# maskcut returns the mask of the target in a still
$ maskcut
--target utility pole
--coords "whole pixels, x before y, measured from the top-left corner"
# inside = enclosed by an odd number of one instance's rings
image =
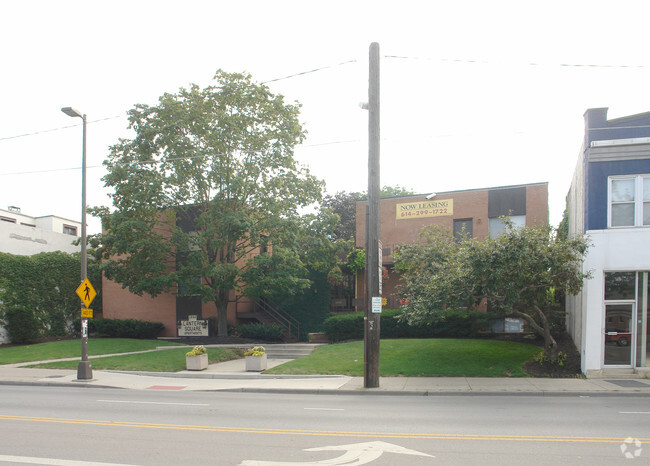
[[[374,42],[370,44],[369,55],[369,86],[368,99],[369,121],[368,187],[368,208],[366,232],[366,305],[364,320],[364,388],[379,388],[379,359],[380,337],[381,293],[381,266],[379,253],[380,243],[379,239],[380,231],[380,125],[379,44]]]

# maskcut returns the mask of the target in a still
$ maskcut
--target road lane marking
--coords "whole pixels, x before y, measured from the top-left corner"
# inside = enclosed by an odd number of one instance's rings
[[[340,408],[325,408],[309,407],[305,407],[304,410],[310,410],[329,411],[344,411],[344,409]]]
[[[66,460],[61,459],[45,458],[20,456],[0,455],[0,461],[6,462],[17,463],[41,465],[70,466],[135,466],[119,463],[107,463],[99,462],[79,461],[64,459]]]
[[[141,401],[119,400],[96,400],[97,402],[114,403],[137,404],[142,404],[165,405],[190,406],[209,406],[209,404],[201,403],[191,403],[169,402],[163,402]]]
[[[559,436],[514,435],[508,434],[477,434],[411,433],[370,432],[311,430],[264,428],[221,426],[168,424],[161,424],[141,422],[115,421],[84,419],[54,418],[13,415],[0,415],[0,421],[11,421],[34,422],[100,426],[193,431],[240,433],[277,435],[290,435],[340,437],[375,438],[421,439],[426,440],[480,440],[503,441],[542,442],[609,443],[621,443],[626,438],[618,437]],[[650,438],[639,438],[640,443],[650,444]]]
[[[619,412],[619,414],[650,414],[650,412]]]
[[[147,389],[152,390],[182,390],[187,387],[185,386],[169,386],[153,385],[155,386],[147,387]]]

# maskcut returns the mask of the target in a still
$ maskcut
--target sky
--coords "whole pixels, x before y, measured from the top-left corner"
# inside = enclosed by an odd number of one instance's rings
[[[370,43],[377,42],[380,48],[381,185],[398,186],[423,193],[549,182],[550,223],[559,224],[584,132],[583,114],[588,108],[609,107],[609,119],[649,111],[650,55],[647,50],[647,21],[650,3],[644,0],[599,1],[391,1],[198,1],[40,1],[0,2],[0,58],[3,93],[0,115],[0,208],[20,207],[23,214],[34,216],[55,215],[77,221],[81,219],[81,120],[64,115],[59,109],[70,106],[87,115],[88,206],[110,205],[109,192],[103,187],[103,161],[119,138],[132,137],[125,114],[137,103],[154,105],[164,92],[174,93],[190,84],[209,85],[216,71],[247,72],[290,102],[298,101],[307,138],[295,151],[297,161],[326,183],[326,193],[367,191],[368,113],[358,105],[368,99],[368,59]],[[99,220],[89,217],[89,233],[99,232]]]

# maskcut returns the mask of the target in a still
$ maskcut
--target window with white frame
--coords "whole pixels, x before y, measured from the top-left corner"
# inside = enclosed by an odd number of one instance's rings
[[[650,175],[634,175],[636,176],[614,177],[609,177],[609,198],[608,221],[609,227],[621,227],[650,226]]]
[[[489,218],[488,229],[489,227],[489,238],[495,238],[501,234],[506,230],[506,224],[501,217],[496,217],[494,218]],[[504,216],[509,219],[511,223],[513,228],[521,228],[526,226],[526,215],[509,215],[511,216]]]

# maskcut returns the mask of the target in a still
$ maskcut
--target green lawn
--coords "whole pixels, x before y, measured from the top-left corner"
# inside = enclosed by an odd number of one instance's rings
[[[456,376],[479,377],[527,377],[521,366],[542,351],[539,347],[528,344],[491,340],[447,339],[403,339],[399,340],[381,340],[380,349],[380,376]],[[271,374],[337,374],[355,376],[363,376],[363,341],[353,342],[319,347],[309,356],[298,359],[265,371]]]
[[[539,347],[522,343],[488,340],[450,339],[402,339],[398,340],[382,340],[380,347],[380,376],[456,376],[479,377],[526,377],[521,366],[542,351]],[[363,341],[329,345],[317,348],[312,354],[265,371],[269,374],[333,374],[363,376]],[[187,347],[175,349],[164,349],[153,352],[91,359],[93,368],[99,370],[117,370],[174,372],[184,370]],[[0,348],[0,364],[80,357],[80,340],[66,340],[56,342]],[[175,345],[168,342],[154,340],[102,339],[89,340],[89,355],[121,353],[153,349],[157,346]],[[241,357],[242,351],[220,348],[208,348],[210,364]],[[76,369],[79,359],[42,364],[29,367]]]
[[[91,360],[92,368],[98,370],[113,370],[159,372],[178,372],[186,369],[185,354],[189,351],[188,347],[174,349],[164,349],[153,352],[95,358]],[[233,359],[241,358],[243,354],[242,350],[223,348],[207,348],[209,363],[216,363]],[[78,360],[38,364],[28,367],[48,368],[77,369]]]
[[[4,347],[0,347],[0,364],[6,364],[77,357],[81,356],[81,340],[75,339],[35,344]],[[89,356],[149,350],[154,349],[159,346],[177,346],[179,344],[158,340],[120,339],[112,338],[89,338],[88,352]]]

